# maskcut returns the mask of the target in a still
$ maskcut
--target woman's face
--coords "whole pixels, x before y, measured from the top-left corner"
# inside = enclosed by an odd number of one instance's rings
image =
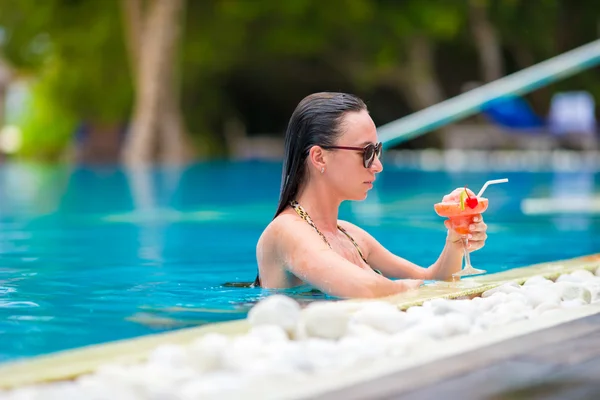
[[[330,149],[327,153],[327,165],[325,173],[332,186],[344,199],[353,200],[365,200],[368,191],[373,187],[376,174],[384,170],[381,162],[376,155],[370,167],[365,168],[363,160],[363,154],[362,150]],[[375,125],[367,111],[345,113],[341,127],[343,133],[338,139],[334,146],[355,147],[363,148],[369,144],[378,144],[377,131]]]

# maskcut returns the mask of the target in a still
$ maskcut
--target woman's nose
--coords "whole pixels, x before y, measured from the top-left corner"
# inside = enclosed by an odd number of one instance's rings
[[[379,157],[375,156],[373,163],[371,166],[371,169],[376,173],[383,171],[383,165]]]

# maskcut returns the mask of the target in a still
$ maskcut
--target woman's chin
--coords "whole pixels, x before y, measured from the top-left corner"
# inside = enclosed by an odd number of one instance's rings
[[[368,195],[368,191],[366,192],[359,193],[351,197],[350,200],[355,201],[361,201],[366,199]]]

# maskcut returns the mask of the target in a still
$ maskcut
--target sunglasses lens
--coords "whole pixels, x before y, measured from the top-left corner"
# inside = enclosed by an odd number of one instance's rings
[[[369,168],[372,164],[374,160],[375,152],[376,150],[374,145],[368,145],[364,150],[364,156],[363,154],[364,160],[364,164],[365,168]]]

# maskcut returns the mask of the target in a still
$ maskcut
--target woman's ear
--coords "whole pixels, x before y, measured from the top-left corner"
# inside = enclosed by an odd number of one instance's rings
[[[326,155],[324,150],[319,146],[312,146],[309,152],[308,158],[310,165],[318,171],[320,171],[325,168],[326,162]]]

